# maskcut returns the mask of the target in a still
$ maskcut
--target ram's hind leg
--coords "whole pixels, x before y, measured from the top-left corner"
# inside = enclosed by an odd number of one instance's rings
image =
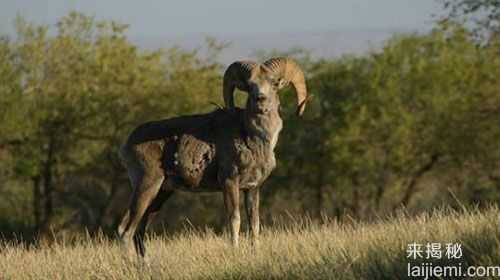
[[[149,226],[153,220],[160,210],[164,202],[172,195],[173,191],[167,190],[162,189],[153,200],[147,209],[134,236],[134,244],[137,252],[143,257],[145,256],[145,252],[144,239],[146,231]]]
[[[163,180],[163,176],[154,176],[146,172],[143,176],[143,178],[135,188],[130,204],[129,209],[120,226],[120,236],[130,254],[131,243],[136,233],[136,230],[150,205],[157,196]],[[136,246],[136,252],[142,256],[144,251],[143,244],[141,249]],[[137,245],[137,241],[133,243]]]
[[[129,208],[122,221],[119,227],[119,234],[129,255],[133,253],[133,242],[136,231],[146,211],[157,196],[160,190],[164,177],[160,159],[161,152],[152,150],[156,146],[145,146],[140,151],[122,148],[121,153],[126,165],[129,175],[133,190],[132,196],[129,204]],[[138,249],[136,252],[141,253]]]

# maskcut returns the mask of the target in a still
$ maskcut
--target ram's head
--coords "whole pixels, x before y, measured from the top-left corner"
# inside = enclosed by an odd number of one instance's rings
[[[297,114],[302,115],[308,98],[305,80],[303,72],[296,62],[289,58],[280,58],[272,58],[261,64],[251,61],[238,61],[231,64],[227,69],[224,75],[223,86],[223,95],[226,108],[230,109],[234,109],[234,89],[237,88],[249,94],[249,105],[259,113],[265,113],[270,110],[272,106],[279,103],[277,92],[286,86],[291,83],[295,89],[297,96]]]

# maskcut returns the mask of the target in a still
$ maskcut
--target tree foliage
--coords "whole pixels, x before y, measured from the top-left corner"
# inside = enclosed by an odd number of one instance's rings
[[[450,20],[471,26],[474,31],[477,38],[487,39],[492,37],[495,38],[499,36],[500,26],[500,1],[496,0],[442,0],[445,10],[449,13],[445,16],[445,20]]]
[[[312,99],[303,118],[294,117],[296,99],[290,87],[281,96],[285,125],[277,149],[278,167],[263,188],[263,221],[269,224],[278,216],[308,215],[319,218],[326,216],[368,218],[406,206],[409,211],[420,211],[446,203],[480,204],[500,201],[500,176],[497,163],[500,157],[499,92],[500,61],[497,41],[478,48],[472,33],[458,24],[443,24],[427,34],[398,35],[387,41],[382,50],[355,57],[315,60],[304,50],[292,49],[285,53],[262,51],[255,54],[262,60],[275,55],[295,56],[305,70]],[[217,55],[225,46],[212,39],[207,42],[209,56],[204,58],[195,51],[187,51],[177,48],[146,51],[135,46],[126,38],[127,25],[109,21],[102,21],[77,13],[72,13],[60,20],[55,29],[34,25],[18,18],[16,39],[2,38],[0,42],[0,221],[3,234],[14,232],[28,234],[33,230],[43,233],[88,230],[92,233],[101,230],[112,233],[126,206],[130,190],[128,180],[117,156],[118,147],[134,127],[145,121],[213,110],[212,101],[221,104],[221,77],[224,69],[217,61]],[[209,226],[219,229],[223,222],[221,199],[217,194],[193,195],[178,194],[166,206],[157,228],[173,231],[189,226]]]

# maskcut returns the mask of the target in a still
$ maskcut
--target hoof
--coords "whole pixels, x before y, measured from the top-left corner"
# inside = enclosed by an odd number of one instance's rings
[[[136,260],[138,255],[137,254],[133,245],[133,243],[131,240],[121,239],[120,240],[120,248],[121,254],[126,261],[131,262],[135,261]]]

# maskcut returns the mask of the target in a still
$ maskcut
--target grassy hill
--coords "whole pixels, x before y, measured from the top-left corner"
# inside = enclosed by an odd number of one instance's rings
[[[212,279],[408,279],[408,263],[417,267],[424,263],[430,263],[434,266],[461,266],[464,272],[468,266],[500,265],[500,210],[495,207],[486,210],[460,211],[442,210],[414,217],[402,214],[371,223],[358,223],[340,224],[335,222],[319,225],[305,221],[297,222],[294,226],[268,229],[264,229],[259,249],[255,250],[245,238],[238,250],[229,245],[225,236],[218,236],[211,232],[188,232],[174,237],[152,236],[147,244],[148,254],[147,264],[132,264],[123,259],[117,242],[103,238],[99,240],[84,239],[71,244],[60,241],[37,248],[8,244],[0,245],[0,279]],[[426,243],[442,243],[442,258],[425,259]],[[460,244],[462,257],[457,259],[445,257],[445,247],[447,243]],[[408,243],[422,244],[422,257],[415,260],[407,257]],[[482,279],[494,279],[491,275]],[[454,277],[442,277],[447,280]]]

